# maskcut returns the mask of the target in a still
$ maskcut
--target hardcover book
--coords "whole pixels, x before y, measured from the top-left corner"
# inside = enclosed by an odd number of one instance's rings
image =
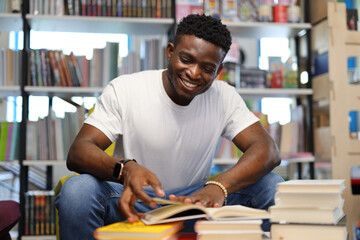
[[[130,223],[126,221],[122,221],[124,222],[119,222],[115,223],[102,227],[96,229],[94,233],[94,237],[99,240],[102,239],[119,239],[117,240],[125,239],[129,240],[136,239],[154,239],[152,240],[159,239],[168,239],[168,237],[176,233],[183,228],[183,222],[175,222],[163,224],[154,225],[150,226],[145,225],[143,222],[139,221],[134,223]]]
[[[149,225],[161,223],[177,221],[189,219],[204,218],[215,220],[216,219],[220,220],[249,219],[265,219],[270,218],[269,213],[265,210],[252,208],[239,205],[229,205],[217,208],[205,207],[200,205],[190,204],[181,203],[159,198],[154,198],[155,202],[168,205],[147,212],[142,220],[145,224]]]

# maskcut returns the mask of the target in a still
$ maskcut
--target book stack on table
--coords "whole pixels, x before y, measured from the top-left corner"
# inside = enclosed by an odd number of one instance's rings
[[[293,180],[282,182],[277,185],[277,191],[275,197],[275,205],[270,207],[269,211],[271,218],[271,228],[270,232],[272,240],[297,240],[301,239],[312,240],[347,240],[346,218],[343,209],[344,201],[342,194],[345,188],[345,180],[341,179],[328,179],[326,180]]]

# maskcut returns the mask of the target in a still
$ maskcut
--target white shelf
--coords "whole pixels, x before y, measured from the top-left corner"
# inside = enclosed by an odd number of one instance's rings
[[[174,20],[170,18],[133,18],[111,17],[101,17],[79,16],[63,16],[41,15],[26,15],[32,30],[42,31],[65,32],[104,33],[119,33],[145,35],[160,35],[167,34],[167,31],[172,27]]]
[[[299,96],[310,95],[314,94],[312,89],[302,88],[253,88],[255,89],[247,88],[238,88],[237,91],[240,95],[244,96],[265,97],[292,97]]]
[[[58,239],[56,237],[56,235],[38,235],[34,236],[22,236],[21,239],[24,240],[54,240]]]
[[[0,32],[18,31],[17,32],[24,30],[23,29],[23,24],[22,20],[21,15],[20,13],[1,13],[0,16]]]
[[[100,95],[103,89],[102,87],[47,87],[29,86],[25,86],[25,90],[29,95],[44,96],[58,96],[62,97],[81,96],[94,96],[96,97]]]
[[[0,166],[7,165],[15,165],[19,164],[19,161],[17,160],[14,160],[10,161],[0,161]]]
[[[24,166],[57,166],[62,166],[66,165],[66,161],[64,160],[24,160],[23,163]]]
[[[21,95],[20,86],[0,86],[0,97],[13,96],[19,96]]]
[[[316,161],[314,156],[305,156],[305,157],[288,158],[288,159],[284,158],[281,160],[291,163],[307,163]],[[213,160],[213,164],[222,165],[230,165],[234,164],[239,160],[236,158],[216,158]]]
[[[303,31],[309,30],[312,27],[310,23],[284,23],[262,22],[223,22],[227,26],[233,37],[259,38],[266,37],[274,37],[279,38],[284,37],[286,38],[299,36],[303,35]]]

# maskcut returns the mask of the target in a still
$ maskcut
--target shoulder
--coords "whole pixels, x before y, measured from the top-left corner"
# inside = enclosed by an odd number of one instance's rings
[[[161,74],[163,70],[145,70],[147,71],[142,71],[130,74],[127,74],[121,75],[110,82],[110,84],[125,84],[123,85],[130,84],[137,84],[141,83],[143,84],[149,81],[153,81],[155,79],[160,77],[161,79]]]
[[[239,97],[239,95],[234,87],[223,81],[215,80],[217,81],[214,81],[208,92],[208,94],[212,97],[223,98],[224,100],[227,99],[234,97]]]

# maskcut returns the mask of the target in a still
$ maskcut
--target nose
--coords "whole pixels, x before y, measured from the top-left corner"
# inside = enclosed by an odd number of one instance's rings
[[[186,72],[189,78],[195,80],[195,79],[199,79],[201,74],[201,69],[198,64],[193,64],[188,67],[188,71]]]

